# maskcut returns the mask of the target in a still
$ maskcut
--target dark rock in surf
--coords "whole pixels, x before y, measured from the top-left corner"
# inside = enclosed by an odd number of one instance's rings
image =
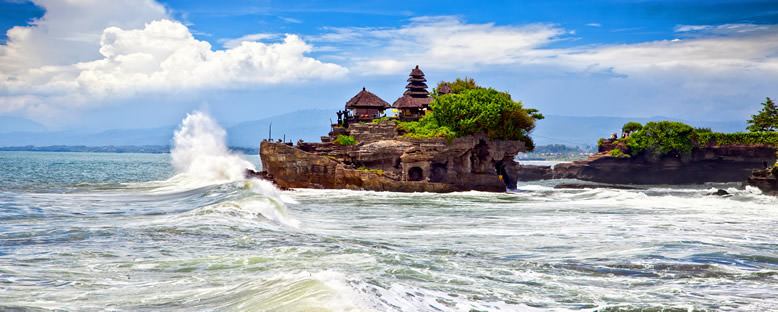
[[[276,184],[272,175],[271,175],[266,171],[262,171],[258,172],[254,170],[250,169],[246,169],[244,173],[245,178],[250,179],[250,178],[254,178],[264,180],[271,182],[281,189],[283,190],[287,189],[283,187]]]
[[[713,192],[708,195],[722,196],[726,196],[731,195],[730,193],[725,190],[721,189],[719,189],[715,192]]]
[[[551,167],[552,166],[519,165],[518,177],[518,181],[530,181],[547,180],[553,178],[553,171]]]
[[[753,170],[751,176],[748,177],[745,184],[759,188],[764,194],[778,196],[778,171],[777,167],[772,167],[774,168],[769,168]]]
[[[753,168],[761,168],[764,162],[774,163],[776,159],[776,147],[770,146],[723,145],[715,146],[695,147],[688,159],[682,159],[678,157],[666,156],[659,159],[650,159],[642,155],[635,157],[615,157],[603,151],[584,160],[555,165],[553,172],[554,178],[562,178],[577,179],[596,182],[618,184],[702,184],[708,182],[726,182],[743,181],[749,177]]]

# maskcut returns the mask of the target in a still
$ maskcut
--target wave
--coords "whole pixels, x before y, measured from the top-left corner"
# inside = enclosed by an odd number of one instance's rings
[[[171,151],[171,161],[179,175],[173,178],[180,182],[189,182],[193,180],[205,183],[220,183],[243,180],[246,169],[256,170],[254,165],[229,151],[225,144],[226,132],[207,114],[197,111],[187,115],[174,135],[174,145]]]

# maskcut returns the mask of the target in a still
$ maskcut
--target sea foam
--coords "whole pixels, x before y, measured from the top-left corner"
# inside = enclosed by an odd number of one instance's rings
[[[229,151],[225,144],[226,132],[208,115],[198,111],[187,115],[174,135],[174,144],[171,154],[172,163],[179,174],[194,179],[204,182],[222,183],[240,180],[244,178],[246,169],[254,170],[255,166],[248,161]]]

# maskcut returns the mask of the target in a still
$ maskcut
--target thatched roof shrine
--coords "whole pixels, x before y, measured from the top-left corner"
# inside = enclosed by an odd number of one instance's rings
[[[391,107],[389,103],[372,93],[368,91],[363,87],[362,91],[361,91],[349,100],[346,104],[346,109],[365,108],[376,108],[382,110]]]
[[[443,83],[441,87],[437,90],[438,94],[442,95],[447,94],[451,94],[453,91],[448,84],[449,83]]]

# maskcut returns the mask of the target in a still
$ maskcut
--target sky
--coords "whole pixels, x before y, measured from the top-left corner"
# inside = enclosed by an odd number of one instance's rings
[[[582,116],[653,117],[716,121],[746,120],[760,109],[765,97],[778,97],[778,1],[654,1],[650,0],[566,1],[340,1],[52,0],[0,0],[0,117],[27,118],[53,130],[72,129],[90,130],[164,127],[177,124],[189,111],[204,110],[226,125],[307,109],[331,109],[333,114],[363,87],[391,103],[402,95],[409,70],[419,64],[431,86],[460,77],[474,78],[479,85],[510,92],[513,98],[547,115]]]

